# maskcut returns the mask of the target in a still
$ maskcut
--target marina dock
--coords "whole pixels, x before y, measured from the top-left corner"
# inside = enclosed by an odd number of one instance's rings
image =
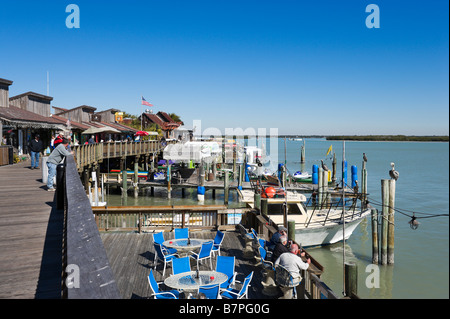
[[[153,266],[152,231],[99,232],[97,223],[77,171],[74,159],[68,156],[64,185],[56,186],[67,195],[64,209],[58,209],[58,192],[47,192],[45,185],[41,182],[42,170],[29,170],[29,161],[0,168],[1,190],[0,202],[2,206],[0,225],[2,232],[0,239],[0,266],[2,270],[0,277],[0,298],[50,298],[54,299],[65,298],[71,299],[86,298],[147,298],[151,296],[147,280],[148,273]],[[239,279],[254,270],[254,276],[249,297],[259,299],[268,298],[262,292],[261,282],[263,277],[262,267],[258,263],[258,256],[248,259],[242,258],[246,243],[245,238],[235,226],[224,229],[226,233],[223,245],[222,254],[236,257],[236,269]],[[326,295],[329,299],[336,297],[316,275],[312,274],[305,282],[309,282],[309,288],[305,294],[315,298]],[[217,217],[211,219],[213,228],[191,227],[193,237],[213,239],[215,234],[214,228],[221,219]],[[69,275],[68,269],[74,265],[78,265],[80,273],[80,289],[72,289],[66,285]],[[255,222],[258,217],[251,222],[261,234],[267,236],[270,225]],[[161,268],[157,267],[156,276],[160,276]],[[169,238],[174,233],[170,232],[164,235]]]

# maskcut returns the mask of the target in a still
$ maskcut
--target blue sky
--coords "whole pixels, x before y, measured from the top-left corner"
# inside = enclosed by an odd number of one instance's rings
[[[115,108],[137,115],[142,111],[140,100],[142,95],[154,105],[153,110],[178,113],[188,127],[196,120],[201,120],[203,129],[213,127],[223,131],[227,128],[278,128],[279,134],[352,134],[449,135],[449,1],[344,0],[302,1],[205,0],[89,1],[19,1],[2,1],[0,16],[0,77],[15,81],[10,88],[10,96],[29,91],[47,94],[47,71],[50,71],[50,95],[55,97],[51,105],[68,108],[86,104],[101,110]],[[380,29],[366,28],[366,5],[376,3],[380,10]],[[77,4],[80,10],[80,29],[66,28],[66,5]]]

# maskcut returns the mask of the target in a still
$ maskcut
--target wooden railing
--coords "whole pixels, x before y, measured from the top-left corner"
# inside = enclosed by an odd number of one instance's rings
[[[163,230],[173,230],[174,228],[185,227],[199,229],[219,229],[223,230],[236,228],[230,218],[236,215],[244,213],[249,209],[229,209],[225,206],[219,205],[202,206],[198,205],[192,206],[141,206],[93,207],[92,209],[95,215],[95,219],[97,226],[100,231],[136,231],[140,233],[144,231]]]
[[[64,187],[57,185],[57,192],[64,188],[63,200],[64,214],[63,259],[63,268],[65,272],[62,279],[64,283],[63,290],[63,298],[72,299],[120,299],[121,297],[116,283],[94,218],[89,200],[81,183],[73,156],[68,156],[66,159],[66,165],[64,173]]]
[[[84,145],[74,146],[73,149],[77,167],[80,172],[83,167],[102,162],[104,159],[113,158],[121,158],[129,156],[137,156],[159,152],[164,148],[160,141],[152,140],[153,141],[131,142],[119,142],[101,143]],[[166,143],[168,144],[175,143],[174,140]]]

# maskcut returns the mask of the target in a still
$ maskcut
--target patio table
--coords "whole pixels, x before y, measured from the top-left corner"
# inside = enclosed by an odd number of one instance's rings
[[[197,292],[200,286],[211,285],[219,285],[223,283],[228,280],[228,276],[223,273],[215,271],[199,271],[199,276],[197,279],[196,271],[191,271],[169,276],[169,277],[164,280],[165,285],[174,289],[181,290],[189,292]]]

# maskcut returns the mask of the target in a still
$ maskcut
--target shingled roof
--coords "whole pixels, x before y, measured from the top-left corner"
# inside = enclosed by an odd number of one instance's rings
[[[0,120],[7,122],[12,125],[16,124],[18,126],[22,127],[33,126],[35,123],[42,127],[50,128],[61,129],[61,121],[58,120],[51,117],[47,117],[31,112],[25,110],[11,105],[8,107],[0,107]]]

